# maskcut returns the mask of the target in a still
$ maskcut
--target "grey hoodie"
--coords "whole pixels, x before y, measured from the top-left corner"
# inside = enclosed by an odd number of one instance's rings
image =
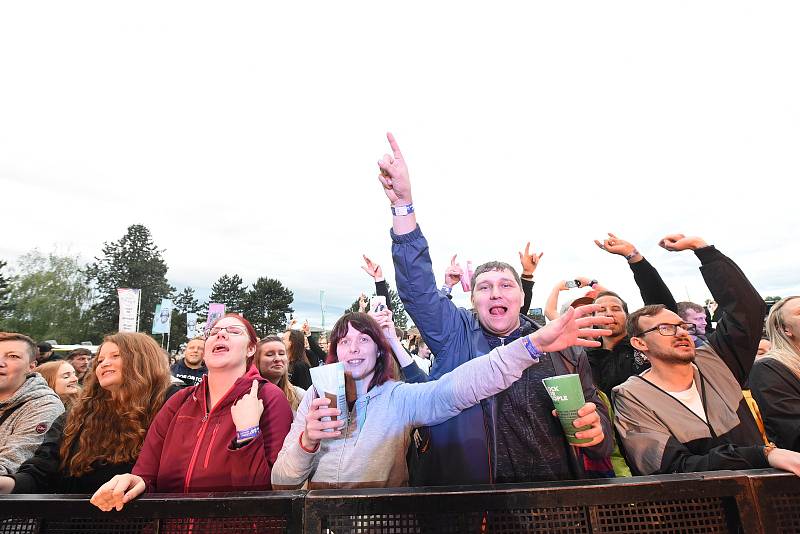
[[[61,400],[38,373],[30,373],[23,384],[11,398],[0,403],[0,419],[4,419],[0,425],[0,475],[14,474],[22,463],[33,456],[37,448],[43,441],[45,434],[55,419],[65,411]]]
[[[432,382],[411,384],[389,381],[373,388],[357,400],[346,429],[339,438],[323,440],[315,452],[309,453],[300,446],[300,434],[305,430],[305,420],[313,395],[313,387],[307,392],[298,408],[294,421],[272,470],[273,489],[299,488],[309,479],[309,489],[331,488],[382,487],[408,486],[408,476],[405,458],[412,427],[439,424],[488,397],[506,389],[519,379],[528,367],[537,363],[519,340],[505,346],[498,347],[486,355],[471,360]]]

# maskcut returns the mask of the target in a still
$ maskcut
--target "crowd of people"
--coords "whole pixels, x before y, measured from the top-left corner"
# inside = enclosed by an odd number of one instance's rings
[[[170,367],[167,355],[151,337],[141,333],[114,333],[105,338],[95,354],[80,348],[63,361],[22,333],[0,333],[0,493],[87,493],[101,510],[120,509],[142,493],[450,485],[540,481],[774,467],[800,475],[800,296],[787,297],[768,308],[739,266],[701,238],[669,233],[659,243],[670,252],[691,251],[700,263],[700,273],[715,301],[712,307],[676,300],[654,266],[629,242],[611,233],[595,245],[627,262],[645,306],[631,312],[622,296],[594,280],[580,277],[556,282],[544,307],[545,325],[529,317],[535,270],[542,257],[527,246],[520,254],[521,276],[514,266],[497,260],[464,269],[453,256],[440,287],[433,272],[428,243],[417,222],[408,170],[395,139],[387,136],[392,150],[378,162],[379,178],[392,212],[391,246],[398,294],[415,326],[410,334],[395,327],[387,285],[380,266],[365,256],[363,269],[374,279],[376,295],[385,297],[374,307],[363,297],[361,310],[341,316],[326,339],[315,339],[307,324],[259,339],[247,318],[228,313],[187,344],[181,359]],[[576,439],[568,440],[542,380],[561,375],[577,375],[585,400],[574,421]],[[314,367],[342,363],[347,377],[347,406],[335,406],[312,385]],[[450,293],[458,283],[471,293],[471,310],[455,306]],[[558,307],[563,290],[586,287],[587,293]]]

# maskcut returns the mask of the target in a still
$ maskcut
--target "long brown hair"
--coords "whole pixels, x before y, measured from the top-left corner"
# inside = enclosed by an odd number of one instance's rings
[[[288,378],[288,370],[289,366],[287,365],[284,370],[283,374],[276,385],[282,390],[288,401],[293,412],[296,411],[302,399],[297,393],[294,386],[290,382]],[[260,370],[258,358],[259,359],[261,347],[267,343],[272,342],[278,342],[285,346],[285,344],[281,338],[274,335],[270,335],[260,340],[257,345],[255,366]],[[267,377],[262,375],[262,377],[266,379]]]
[[[301,361],[310,366],[310,361],[309,361],[305,351],[305,335],[300,330],[287,330],[289,343],[288,344],[287,349],[289,357],[289,364],[291,365],[298,361]]]
[[[104,343],[117,344],[122,364],[123,381],[116,397],[101,387],[97,379],[96,372],[99,357],[95,359],[91,369],[87,374],[81,397],[68,416],[60,449],[63,470],[71,476],[76,477],[91,472],[93,462],[102,461],[112,464],[133,463],[138,456],[149,426],[164,402],[167,390],[170,385],[170,374],[167,360],[159,345],[150,337],[141,333],[119,333],[105,337],[98,351],[98,356]]]

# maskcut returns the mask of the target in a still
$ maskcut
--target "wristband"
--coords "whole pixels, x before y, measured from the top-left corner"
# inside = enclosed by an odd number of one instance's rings
[[[534,361],[538,363],[540,355],[541,356],[545,354],[537,348],[531,340],[529,336],[525,336],[523,339],[523,344],[526,349]]]
[[[768,461],[769,454],[778,447],[772,442],[769,443],[769,444],[763,447],[763,452],[766,460],[767,459]]]
[[[521,276],[521,279],[524,280],[528,281],[532,281],[534,280],[534,276],[533,274],[527,275],[523,273]]]
[[[450,295],[452,291],[452,288],[448,286],[446,284],[442,286],[441,291],[447,295]]]
[[[396,206],[392,206],[391,209],[393,216],[406,216],[412,214],[414,211],[413,204],[406,204],[408,205]]]
[[[320,444],[318,442],[316,445],[314,449],[310,450],[306,448],[303,444],[302,439],[304,432],[304,431],[300,434],[299,438],[299,442],[300,446],[305,452],[310,453],[316,453],[319,448]]]
[[[254,438],[260,434],[261,430],[259,426],[254,426],[241,431],[237,431],[237,440],[242,441]]]
[[[630,254],[624,256],[624,258],[628,261],[629,261],[636,256],[640,254],[639,253],[638,250],[634,249]]]

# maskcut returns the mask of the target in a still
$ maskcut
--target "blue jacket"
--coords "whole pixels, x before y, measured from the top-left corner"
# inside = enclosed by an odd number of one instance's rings
[[[434,380],[465,362],[489,352],[490,347],[474,312],[456,306],[437,290],[427,243],[418,226],[413,232],[401,235],[391,234],[393,242],[393,255],[398,293],[406,309],[436,358],[427,380]],[[414,482],[420,485],[445,485],[502,482],[529,482],[534,480],[499,480],[495,477],[498,456],[496,435],[509,429],[498,428],[497,398],[504,394],[513,395],[533,386],[531,374],[526,385],[525,376],[502,394],[490,398],[443,423],[430,428],[430,443],[423,443],[418,449],[421,453],[422,474]],[[602,443],[581,451],[591,458],[605,458],[612,453],[611,427],[607,410],[597,394],[586,354],[581,348],[573,347],[561,352],[550,354],[552,375],[575,373],[580,375],[586,401],[596,403],[606,438]],[[569,472],[556,474],[557,478],[581,478],[583,461],[576,461],[574,453],[556,423],[555,432],[532,436],[537,449],[531,453],[544,457],[567,458]],[[530,417],[556,421],[550,414],[553,406],[548,398]],[[406,367],[406,381],[425,380],[425,375],[412,373]],[[522,326],[531,330],[538,328],[528,317],[520,315]],[[525,429],[511,428],[512,433],[525,433]],[[539,384],[542,376],[536,375],[535,380]]]

